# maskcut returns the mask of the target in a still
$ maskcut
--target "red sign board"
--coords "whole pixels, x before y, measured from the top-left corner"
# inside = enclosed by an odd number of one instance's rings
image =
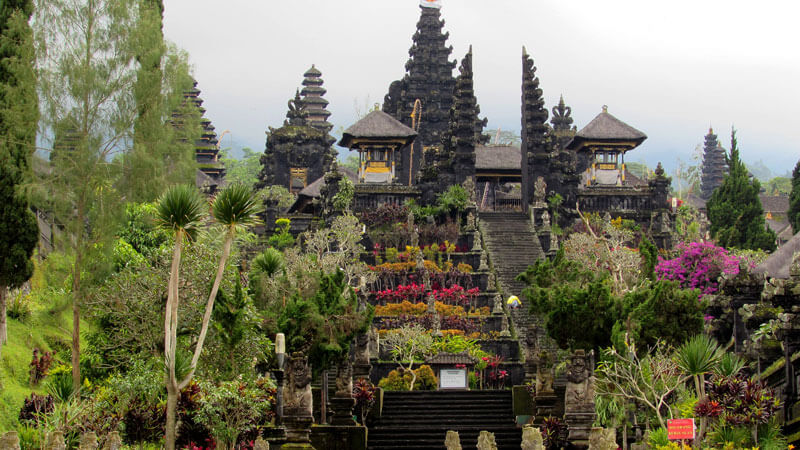
[[[693,440],[695,436],[695,426],[694,419],[671,419],[667,421],[668,435],[668,439],[673,440]]]

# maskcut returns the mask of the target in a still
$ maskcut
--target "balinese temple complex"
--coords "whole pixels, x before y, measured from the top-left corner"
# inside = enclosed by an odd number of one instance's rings
[[[563,97],[550,113],[545,104],[534,62],[525,47],[522,54],[521,115],[522,137],[521,148],[505,145],[487,145],[488,137],[482,133],[487,121],[481,116],[473,85],[472,48],[463,58],[454,77],[457,62],[449,60],[452,51],[437,2],[423,1],[404,76],[390,84],[381,111],[373,111],[348,128],[338,144],[359,154],[353,208],[357,211],[375,207],[385,202],[402,203],[410,199],[427,205],[454,183],[466,185],[481,211],[504,210],[529,212],[537,223],[550,198],[557,195],[562,198],[560,220],[567,222],[578,219],[578,212],[607,213],[636,221],[641,226],[666,239],[672,218],[667,196],[670,182],[659,165],[652,180],[641,180],[625,170],[625,154],[641,145],[647,135],[608,112],[607,106],[578,132]],[[320,70],[313,66],[304,75],[303,88],[289,104],[287,120],[281,128],[269,128],[266,150],[262,158],[263,167],[257,187],[279,184],[300,196],[289,212],[309,222],[325,205],[323,175],[331,169],[336,153],[331,147],[329,116]]]

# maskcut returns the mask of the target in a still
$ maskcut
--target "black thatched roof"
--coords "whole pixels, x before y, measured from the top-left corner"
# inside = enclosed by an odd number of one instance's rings
[[[779,248],[763,262],[756,267],[753,272],[758,274],[763,273],[769,277],[787,279],[790,275],[790,268],[795,253],[800,252],[800,233],[796,233],[792,238]]]
[[[343,136],[338,145],[350,148],[353,139],[360,138],[397,138],[406,139],[406,144],[411,143],[418,133],[400,122],[390,115],[379,110],[370,113],[343,132]]]
[[[314,198],[318,198],[321,193],[321,188],[325,183],[324,176],[312,182],[299,192],[299,196],[304,196]],[[342,173],[354,183],[358,183],[358,178],[357,174],[350,169],[340,166],[339,169]]]
[[[476,170],[520,170],[521,166],[521,152],[520,148],[508,145],[493,146],[475,145],[475,151],[476,157],[475,166]]]
[[[789,198],[785,196],[771,196],[767,195],[759,194],[759,198],[761,202],[764,211],[769,212],[781,214],[787,213],[789,206]]]
[[[648,137],[644,133],[623,122],[607,112],[607,107],[603,106],[603,111],[599,114],[576,134],[572,141],[568,144],[568,148],[578,148],[583,141],[590,141],[626,142],[633,141],[638,145]]]

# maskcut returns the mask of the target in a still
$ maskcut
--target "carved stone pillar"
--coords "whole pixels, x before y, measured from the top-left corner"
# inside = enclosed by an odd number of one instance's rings
[[[352,377],[352,366],[350,360],[345,360],[339,364],[337,368],[336,389],[334,396],[331,400],[333,415],[331,425],[355,426],[356,422],[353,418],[353,408],[356,402],[352,395],[353,388]]]
[[[283,421],[286,428],[287,442],[282,448],[287,449],[312,448],[310,442],[310,428],[313,421],[312,411],[311,376],[311,370],[307,357],[301,353],[292,353],[287,372],[287,381],[284,387],[284,417]]]

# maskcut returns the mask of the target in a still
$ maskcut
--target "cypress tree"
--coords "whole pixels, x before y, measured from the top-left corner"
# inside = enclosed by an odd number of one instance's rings
[[[735,128],[731,135],[731,145],[730,156],[726,158],[730,170],[723,182],[713,193],[707,204],[708,217],[711,223],[710,230],[712,237],[717,240],[718,244],[726,248],[735,247],[745,249],[761,249],[772,252],[776,246],[776,236],[774,232],[766,227],[764,213],[758,194],[760,190],[760,184],[758,180],[750,177],[744,163],[740,160]]]
[[[792,188],[791,190],[788,214],[788,218],[794,233],[800,232],[800,162],[799,160],[793,171],[792,178]]]
[[[21,191],[20,185],[27,180],[30,169],[30,159],[35,147],[37,123],[39,115],[34,68],[34,55],[32,31],[28,23],[33,10],[33,3],[29,0],[5,0],[0,5],[0,350],[7,339],[6,312],[6,293],[9,288],[19,287],[30,278],[33,272],[32,254],[38,240],[38,228],[36,218],[30,210],[27,199]]]

